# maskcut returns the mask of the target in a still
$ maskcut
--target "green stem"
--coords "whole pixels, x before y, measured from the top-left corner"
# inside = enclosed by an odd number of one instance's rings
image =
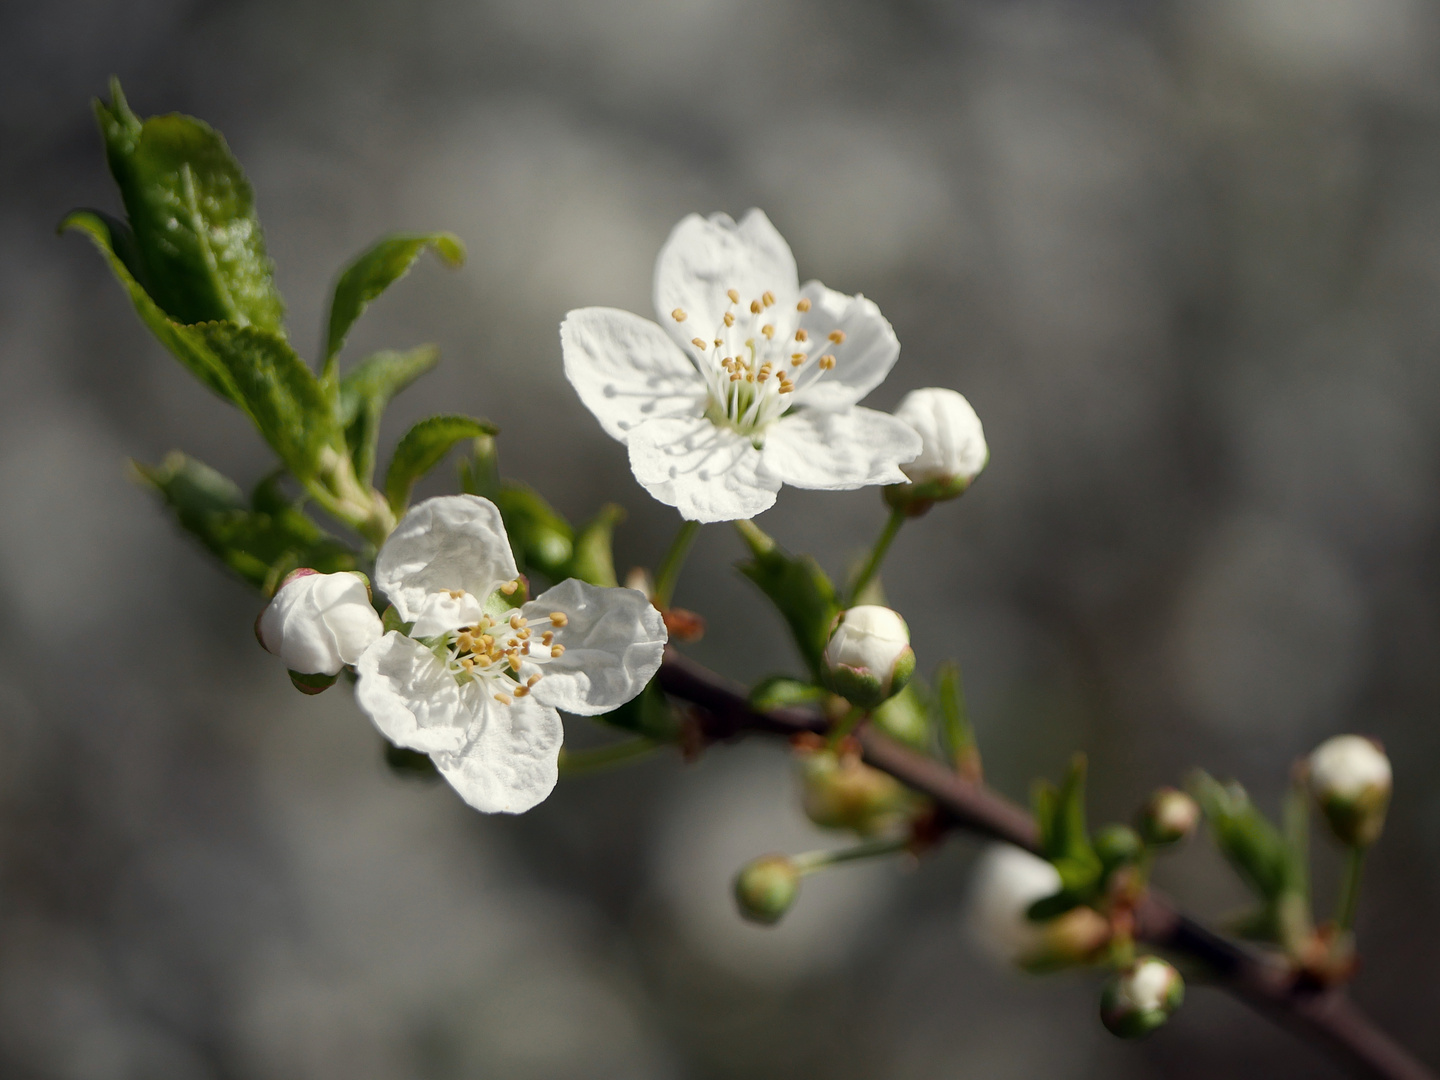
[[[893,509],[880,535],[875,542],[867,562],[853,582],[848,592],[847,606],[851,606],[877,573],[892,543],[906,519],[906,515],[902,509]]]
[[[909,842],[906,836],[867,841],[850,848],[828,851],[814,851],[791,857],[792,861],[798,871],[803,875],[840,863],[895,853],[905,850]]]
[[[644,756],[661,745],[653,740],[641,737],[581,750],[561,749],[558,764],[561,775],[570,776],[596,771]]]
[[[1358,901],[1366,848],[1360,845],[1352,845],[1348,851],[1337,909],[1336,921],[1338,930],[1343,934],[1347,934],[1352,930],[1358,906]]]
[[[656,575],[653,599],[657,607],[663,610],[669,606],[683,565],[700,527],[700,522],[685,519],[677,532],[668,551],[665,556]]]
[[[867,715],[867,710],[857,705],[852,705],[850,709],[836,724],[829,735],[828,747],[832,752],[837,751],[844,739],[852,733],[859,723]]]

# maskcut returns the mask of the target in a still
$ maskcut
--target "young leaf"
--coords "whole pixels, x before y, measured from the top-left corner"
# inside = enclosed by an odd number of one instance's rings
[[[1272,909],[1292,886],[1293,865],[1284,837],[1254,806],[1244,788],[1237,783],[1222,784],[1198,770],[1191,779],[1191,790],[1204,811],[1218,848],[1257,895]]]
[[[177,452],[169,455],[158,467],[135,463],[136,472],[159,492],[174,513],[179,523],[227,566],[253,586],[269,594],[288,571],[304,565],[324,573],[355,569],[355,557],[339,540],[327,534],[284,497],[272,480],[261,484],[249,507],[235,483],[202,463]]]
[[[67,215],[60,224],[59,230],[77,229],[89,236],[129,295],[140,318],[162,344],[198,378],[221,397],[234,404],[240,404],[238,392],[226,369],[209,350],[200,336],[193,328],[177,324],[155,303],[139,281],[138,253],[133,233],[124,223],[96,211],[76,210]]]
[[[834,620],[840,609],[832,583],[816,561],[808,556],[793,557],[751,522],[736,522],[752,553],[752,559],[739,565],[739,569],[757,585],[775,605],[789,626],[802,658],[816,681],[820,680],[823,654]]]
[[[283,336],[283,303],[275,287],[249,184],[220,134],[200,120],[177,114],[153,117],[142,123],[129,108],[117,81],[112,81],[112,104],[96,101],[95,108],[112,174],[118,184],[135,239],[137,279],[155,302],[173,321],[183,324],[222,320]]]
[[[625,510],[617,504],[607,504],[577,532],[574,538],[572,561],[564,576],[577,578],[590,584],[605,587],[616,587],[618,583],[613,561],[612,542],[614,527],[625,518]]]
[[[540,571],[554,583],[565,579],[573,553],[573,531],[569,523],[534,490],[523,484],[507,481],[501,487],[494,500],[500,510],[520,569],[525,572],[532,568]]]
[[[416,424],[403,436],[394,453],[385,480],[385,493],[395,514],[400,514],[408,503],[410,492],[415,482],[437,464],[456,443],[464,439],[496,434],[498,429],[487,422],[463,416],[447,415],[432,417]]]
[[[813,707],[821,705],[830,694],[823,687],[800,681],[784,675],[772,675],[763,679],[752,688],[748,696],[748,702],[753,708],[764,711],[789,707]]]
[[[1085,786],[1086,760],[1083,754],[1075,754],[1063,784],[1058,789],[1044,780],[1037,783],[1033,795],[1034,810],[1039,828],[1042,854],[1054,864],[1061,875],[1064,892],[1085,900],[1099,880],[1103,867],[1090,842],[1085,816]]]
[[[407,273],[423,251],[430,246],[450,266],[462,265],[465,257],[464,247],[458,237],[445,231],[427,234],[397,235],[382,239],[355,260],[342,274],[335,285],[328,324],[325,363],[328,372],[351,327],[366,307],[388,287]]]
[[[306,481],[315,474],[323,446],[338,442],[333,413],[314,375],[282,337],[253,327],[238,326],[227,322],[207,322],[192,328],[225,370],[236,389],[238,403],[251,418],[263,436],[299,480]]]
[[[367,357],[347,373],[340,385],[340,422],[345,431],[346,442],[354,463],[356,474],[362,484],[369,485],[373,479],[377,451],[380,420],[391,399],[421,375],[433,368],[439,359],[438,346],[424,345],[404,352],[382,351]]]

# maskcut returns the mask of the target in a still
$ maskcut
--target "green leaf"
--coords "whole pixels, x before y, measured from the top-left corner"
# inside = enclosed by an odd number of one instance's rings
[[[572,529],[569,523],[534,490],[525,485],[506,481],[493,499],[501,512],[514,554],[522,572],[528,572],[532,568],[538,570],[553,582],[565,579],[574,550]]]
[[[1273,909],[1285,893],[1292,890],[1294,869],[1285,839],[1275,827],[1253,804],[1244,788],[1238,783],[1221,784],[1204,772],[1198,770],[1191,778],[1190,787],[1205,814],[1218,848],[1256,894]]]
[[[394,512],[398,515],[404,510],[415,482],[437,464],[456,443],[464,439],[496,434],[498,429],[487,422],[463,416],[448,415],[432,417],[418,423],[403,436],[394,453],[385,479],[385,493]]]
[[[206,322],[191,328],[224,368],[236,390],[238,403],[254,422],[260,432],[298,479],[306,481],[315,475],[323,446],[339,442],[334,415],[313,373],[282,337],[256,328],[225,322]]]
[[[135,463],[136,472],[162,495],[181,525],[240,577],[268,594],[290,570],[303,566],[325,573],[353,570],[355,566],[354,554],[342,543],[322,530],[282,494],[273,477],[259,485],[249,506],[234,482],[200,462],[175,451],[156,467]]]
[[[175,322],[186,324],[222,320],[283,336],[283,303],[275,286],[249,184],[221,135],[202,121],[175,113],[142,121],[130,111],[117,81],[112,81],[112,104],[95,101],[95,112],[105,141],[110,169],[119,187],[134,236],[136,257],[131,271],[157,305]]]
[[[464,263],[465,251],[459,238],[447,232],[390,236],[382,239],[356,259],[342,274],[335,285],[328,324],[325,363],[327,370],[340,350],[351,327],[368,305],[388,287],[407,273],[423,251],[430,246],[449,265],[458,266]]]
[[[1034,809],[1039,829],[1042,854],[1054,864],[1061,875],[1064,891],[1086,899],[1100,879],[1103,867],[1091,844],[1086,826],[1085,803],[1086,760],[1084,754],[1075,754],[1062,786],[1057,788],[1045,781],[1036,782],[1033,797]]]
[[[373,480],[377,454],[380,422],[384,411],[393,397],[438,363],[440,350],[435,345],[425,345],[406,351],[382,351],[367,357],[346,374],[340,385],[340,420],[358,479],[367,487]]]
[[[916,685],[912,682],[879,706],[872,713],[872,723],[887,735],[917,751],[929,753],[931,746],[931,727],[925,703]]]
[[[150,296],[138,280],[138,255],[133,234],[127,225],[97,211],[75,210],[60,222],[59,230],[77,229],[91,238],[128,294],[142,321],[156,337],[187,369],[221,397],[234,404],[240,404],[239,394],[226,369],[210,351],[199,334],[191,327],[183,326],[171,319]]]
[[[625,519],[625,510],[617,504],[607,504],[574,535],[572,560],[565,576],[577,578],[590,584],[605,587],[616,587],[618,583],[613,560],[612,543],[614,527]]]
[[[463,456],[459,463],[459,469],[461,488],[464,493],[482,496],[493,501],[499,493],[501,484],[498,467],[498,454],[495,439],[489,436],[483,436],[472,440],[470,453]]]
[[[824,688],[781,675],[773,675],[762,680],[752,688],[748,696],[748,702],[753,708],[763,711],[780,708],[820,706],[830,694]]]
[[[816,681],[820,681],[823,655],[834,620],[840,609],[833,585],[816,561],[809,556],[792,556],[750,521],[736,523],[752,554],[752,559],[739,565],[740,571],[752,580],[774,604],[786,621],[802,658]]]

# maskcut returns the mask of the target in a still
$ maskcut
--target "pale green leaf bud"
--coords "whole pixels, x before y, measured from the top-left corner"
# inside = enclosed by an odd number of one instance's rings
[[[739,872],[734,883],[734,892],[740,915],[747,920],[764,925],[772,925],[778,922],[792,905],[798,893],[801,875],[794,861],[785,855],[767,855],[752,861]]]
[[[1102,992],[1100,1014],[1105,1027],[1114,1034],[1123,1038],[1135,1038],[1143,1036],[1162,1026],[1182,1003],[1184,994],[1184,980],[1172,965],[1154,956],[1147,956],[1139,959],[1127,969],[1118,973],[1108,981]]]
[[[914,674],[915,658],[909,643],[908,628],[899,614],[888,608],[876,605],[860,605],[849,609],[838,616],[824,652],[826,681],[831,690],[861,708],[874,708],[903,688]]]
[[[1346,845],[1367,846],[1377,840],[1383,828],[1393,783],[1391,762],[1376,742],[1356,735],[1339,735],[1321,744],[1308,758],[1308,779],[1310,790],[1336,837]]]

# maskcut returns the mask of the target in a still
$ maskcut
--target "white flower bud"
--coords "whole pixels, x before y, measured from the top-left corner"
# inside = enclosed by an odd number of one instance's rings
[[[1346,844],[1366,846],[1378,839],[1383,826],[1393,781],[1391,763],[1380,747],[1371,740],[1355,735],[1340,735],[1327,740],[1310,755],[1308,766],[1310,790],[1337,837]]]
[[[1148,843],[1155,845],[1171,844],[1183,839],[1195,831],[1200,821],[1201,811],[1197,802],[1186,793],[1171,787],[1157,789],[1140,814],[1140,831]]]
[[[1084,961],[1109,939],[1109,927],[1104,918],[1092,908],[1079,906],[1054,919],[1039,923],[1028,918],[1028,910],[1035,902],[1057,894],[1063,886],[1059,873],[1051,863],[1022,849],[1008,844],[994,844],[983,853],[975,869],[969,907],[969,928],[978,944],[996,958],[1028,968],[1052,968]]]
[[[909,392],[894,414],[921,435],[922,451],[913,461],[899,466],[913,484],[920,485],[938,482],[936,498],[952,497],[963,491],[984,468],[988,460],[988,449],[980,420],[967,399],[958,392],[944,388],[926,388]]]
[[[346,665],[355,663],[363,651],[383,634],[382,624],[370,601],[367,584],[360,575],[349,573],[324,574],[301,570],[289,576],[256,623],[257,636],[266,649],[279,657],[293,673],[335,675]]]
[[[1102,993],[1100,1018],[1109,1031],[1123,1039],[1144,1036],[1164,1024],[1183,1001],[1184,991],[1183,979],[1172,965],[1154,956],[1147,956],[1139,959],[1128,969],[1119,973],[1108,982]]]
[[[846,610],[838,618],[824,652],[824,660],[831,690],[857,705],[871,709],[903,688],[913,674],[915,661],[909,642],[908,627],[899,614],[888,608],[876,605],[859,605]]]

